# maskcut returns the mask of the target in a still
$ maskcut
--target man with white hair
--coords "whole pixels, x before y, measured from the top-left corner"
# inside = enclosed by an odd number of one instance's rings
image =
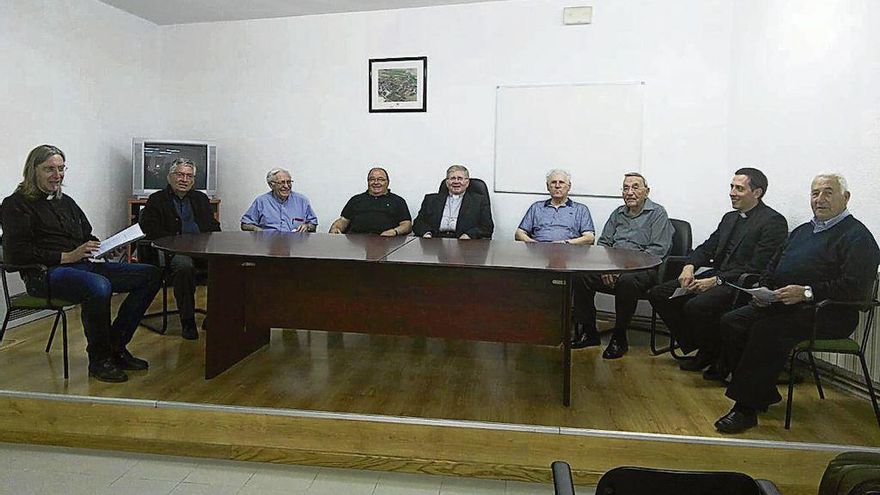
[[[739,433],[757,425],[757,413],[782,400],[776,388],[776,381],[792,348],[799,342],[810,338],[817,317],[817,339],[845,338],[854,331],[859,320],[858,306],[830,306],[818,312],[814,303],[828,299],[839,301],[862,301],[875,297],[870,294],[880,261],[880,249],[870,231],[848,211],[847,206],[850,196],[845,179],[840,174],[820,174],[812,180],[810,196],[814,219],[792,230],[784,247],[777,252],[762,275],[760,285],[773,291],[769,299],[754,297],[748,305],[727,313],[721,319],[721,331],[724,344],[723,362],[733,373],[726,395],[736,402],[733,408],[714,424],[721,433]]]
[[[572,201],[569,197],[571,186],[571,177],[569,172],[559,169],[553,169],[546,176],[546,186],[551,198],[533,203],[527,211],[515,232],[515,240],[527,242],[546,242],[591,245],[595,238],[595,229],[589,208],[584,204]],[[582,304],[583,292],[574,291],[574,311],[575,333],[580,340],[585,334],[584,329],[592,317],[592,324],[595,329],[595,315],[588,312],[588,305]],[[599,345],[599,336],[594,330],[587,337],[591,338],[589,345]],[[575,283],[575,289],[583,285],[579,278]]]
[[[193,188],[197,170],[192,160],[182,157],[174,160],[167,175],[168,186],[164,189],[151,194],[141,212],[140,225],[148,240],[167,236],[191,233],[200,233],[220,231],[220,223],[216,220],[207,195]],[[181,336],[189,340],[199,339],[195,321],[195,308],[196,272],[206,267],[205,261],[182,254],[175,254],[169,264],[181,325]]]
[[[282,168],[274,168],[267,173],[266,178],[270,191],[257,197],[241,218],[241,229],[245,231],[254,231],[271,230],[285,232],[315,232],[318,221],[307,197],[292,190],[292,181],[290,172]]]
[[[639,251],[665,258],[671,248],[674,230],[664,207],[650,200],[648,196],[650,189],[644,176],[636,172],[625,173],[621,190],[621,195],[624,203],[612,212],[598,240],[600,246]],[[573,289],[576,298],[584,307],[578,310],[583,316],[584,331],[576,335],[572,348],[583,348],[599,341],[596,324],[595,292],[601,292],[615,295],[615,324],[611,340],[602,355],[606,359],[618,359],[628,352],[627,331],[637,307],[638,301],[658,280],[658,269],[651,269],[636,272],[588,275],[577,280]]]

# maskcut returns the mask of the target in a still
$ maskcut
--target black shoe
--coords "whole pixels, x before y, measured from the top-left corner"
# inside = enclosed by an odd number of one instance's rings
[[[729,372],[715,365],[712,365],[704,371],[702,375],[704,380],[712,381],[716,381],[726,385],[730,384],[728,377],[731,376]]]
[[[571,349],[580,349],[588,347],[597,346],[601,344],[601,341],[598,332],[594,329],[586,329],[583,324],[577,323],[575,331],[575,338],[571,341]]]
[[[715,360],[714,357],[706,353],[698,352],[694,358],[682,361],[679,365],[680,369],[685,371],[698,372],[710,367]]]
[[[90,363],[88,368],[89,376],[93,377],[100,381],[114,383],[126,382],[129,379],[125,372],[121,370],[114,364],[114,360],[111,358],[107,358],[101,360],[96,363]]]
[[[133,356],[127,349],[123,349],[123,350],[115,354],[113,358],[113,362],[118,369],[122,370],[139,371],[148,369],[149,365],[147,361]]]
[[[194,323],[192,324],[183,324],[181,334],[184,339],[191,340],[198,340],[199,336],[198,332]]]
[[[612,337],[612,338],[602,355],[603,359],[616,359],[620,358],[625,355],[628,350],[628,342],[625,340],[623,340]]]
[[[757,413],[749,413],[738,411],[732,410],[718,420],[714,424],[716,430],[722,433],[734,434],[743,432],[757,425]]]

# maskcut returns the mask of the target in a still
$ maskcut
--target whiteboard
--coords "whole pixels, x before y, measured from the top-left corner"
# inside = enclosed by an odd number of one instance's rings
[[[578,195],[618,197],[625,172],[642,171],[643,82],[630,83],[605,83],[566,85],[519,86],[498,86],[496,93],[495,175],[494,192],[531,193],[546,194],[545,175],[551,168],[567,169],[572,175],[572,194]]]

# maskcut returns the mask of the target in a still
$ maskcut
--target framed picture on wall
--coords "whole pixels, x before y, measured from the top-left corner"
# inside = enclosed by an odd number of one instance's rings
[[[426,112],[427,106],[427,57],[404,57],[400,58],[369,59],[369,112]]]

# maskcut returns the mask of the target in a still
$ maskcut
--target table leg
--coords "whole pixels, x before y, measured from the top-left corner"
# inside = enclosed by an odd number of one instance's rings
[[[263,310],[257,306],[265,302],[254,296],[254,286],[258,283],[255,263],[225,258],[218,258],[210,261],[208,291],[208,312],[211,316],[211,329],[207,333],[205,378],[210,379],[226,370],[269,342],[269,327],[253,324],[253,313]]]
[[[564,299],[562,307],[562,326],[563,356],[563,403],[566,407],[570,406],[571,400],[571,346],[572,334],[571,321],[572,291],[572,276],[570,273],[565,275],[564,280],[566,289],[562,291]]]

